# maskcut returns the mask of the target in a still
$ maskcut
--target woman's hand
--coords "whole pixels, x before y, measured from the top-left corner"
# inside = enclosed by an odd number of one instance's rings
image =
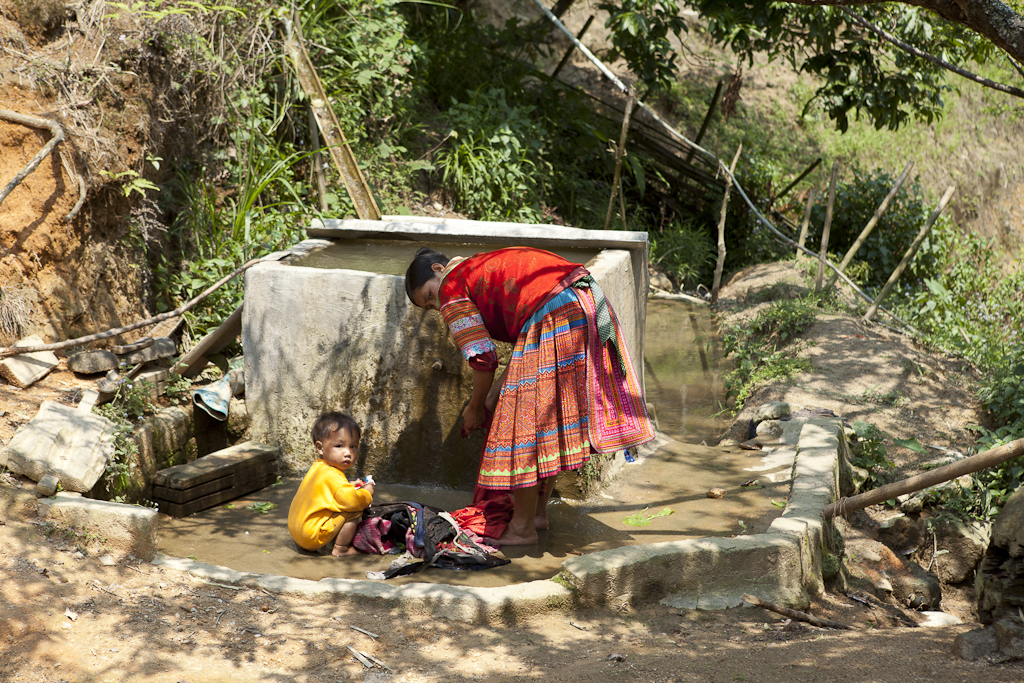
[[[463,410],[464,431],[468,433],[480,428],[484,423],[486,416],[486,412],[484,406],[475,406],[472,402]]]

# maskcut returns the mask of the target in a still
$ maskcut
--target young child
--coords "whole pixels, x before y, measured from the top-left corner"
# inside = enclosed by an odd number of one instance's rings
[[[374,487],[371,479],[358,487],[349,481],[344,473],[356,461],[361,431],[354,418],[339,412],[328,412],[320,416],[313,425],[312,436],[319,459],[312,464],[296,492],[289,510],[288,528],[297,545],[308,551],[326,551],[327,545],[333,543],[332,555],[337,557],[359,553],[351,546],[363,510],[371,504]]]

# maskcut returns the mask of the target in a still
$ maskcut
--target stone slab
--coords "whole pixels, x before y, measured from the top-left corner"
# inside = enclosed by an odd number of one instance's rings
[[[129,365],[135,365],[146,362],[163,358],[173,357],[177,352],[176,344],[173,339],[166,337],[162,337],[153,340],[153,344],[147,347],[120,357],[120,360]]]
[[[82,351],[68,356],[67,360],[68,368],[74,372],[84,374],[93,374],[115,370],[119,367],[119,360],[116,354],[108,350]]]
[[[279,453],[278,449],[256,442],[248,441],[207,455],[192,462],[164,469],[154,475],[152,483],[156,486],[160,486],[179,490],[191,488],[261,463],[275,462]]]
[[[174,517],[184,517],[259,490],[275,482],[277,478],[276,472],[272,472],[253,479],[239,479],[235,481],[235,485],[184,503],[177,503],[155,498],[154,502],[158,504],[159,510]]]
[[[199,485],[184,489],[176,489],[163,486],[153,486],[153,493],[154,500],[166,502],[183,504],[226,489],[245,489],[240,495],[262,488],[265,484],[259,484],[269,475],[277,475],[276,462],[261,462],[230,474]]]
[[[29,422],[19,428],[7,446],[0,450],[0,464],[5,463],[11,471],[38,481],[48,474],[56,474],[65,490],[88,492],[103,473],[108,460],[114,453],[115,423],[89,411],[83,411],[52,401],[44,401],[38,414]]]
[[[70,528],[93,537],[110,554],[120,558],[131,556],[148,562],[156,557],[157,545],[158,514],[155,509],[90,499],[59,492],[55,497],[39,499],[39,516],[53,523]]]
[[[129,344],[111,346],[110,351],[117,355],[123,355],[132,353],[149,347],[153,345],[154,341],[152,337],[147,336]]]
[[[51,351],[43,351],[30,353],[7,357],[0,361],[0,374],[11,384],[17,387],[26,388],[42,378],[60,363],[57,358]],[[14,344],[14,347],[31,347],[44,345],[46,343],[39,335],[32,335],[21,340]]]

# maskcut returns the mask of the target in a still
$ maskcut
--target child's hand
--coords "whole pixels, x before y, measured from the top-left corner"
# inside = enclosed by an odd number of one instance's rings
[[[371,498],[374,494],[374,484],[372,483],[364,483],[362,487],[361,488],[369,492],[371,496]]]

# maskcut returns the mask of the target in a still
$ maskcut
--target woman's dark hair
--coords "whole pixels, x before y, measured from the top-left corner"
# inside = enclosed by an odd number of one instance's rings
[[[421,247],[416,253],[406,273],[406,294],[412,302],[412,294],[436,275],[431,266],[436,263],[446,266],[450,259],[446,256],[427,247]]]
[[[357,422],[350,416],[340,412],[335,411],[325,413],[319,416],[312,427],[311,434],[314,444],[318,441],[323,443],[336,431],[343,429],[347,431],[358,440],[361,436],[361,430]]]

